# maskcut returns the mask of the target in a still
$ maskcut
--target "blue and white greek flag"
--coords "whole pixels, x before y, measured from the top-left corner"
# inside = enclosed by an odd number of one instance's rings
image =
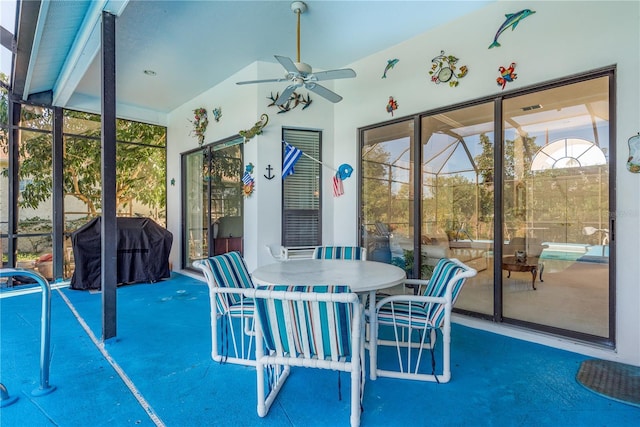
[[[282,170],[282,179],[287,178],[285,177],[294,173],[294,166],[303,153],[297,148],[285,142],[285,153],[283,161]]]
[[[252,176],[247,172],[245,172],[242,178],[243,183],[246,185],[248,185],[255,181],[254,180]]]

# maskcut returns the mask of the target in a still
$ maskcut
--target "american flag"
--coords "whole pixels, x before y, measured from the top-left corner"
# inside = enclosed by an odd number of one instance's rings
[[[337,174],[332,177],[333,186],[333,193],[334,197],[338,197],[344,194],[344,191],[342,179],[340,178],[338,174]]]
[[[301,156],[303,154],[301,150],[285,142],[285,153],[283,161],[282,170],[282,178],[284,179],[285,177],[294,173],[294,169],[293,168],[295,164]]]

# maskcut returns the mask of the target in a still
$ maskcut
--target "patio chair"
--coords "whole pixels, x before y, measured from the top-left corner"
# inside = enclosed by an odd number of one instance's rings
[[[254,288],[253,282],[242,257],[239,252],[230,252],[201,260],[194,261],[193,266],[200,269],[204,273],[209,290],[211,317],[212,349],[211,356],[214,361],[231,363],[251,366],[255,366],[255,360],[251,354],[254,343],[254,301],[250,298],[246,298],[243,294],[244,290]],[[221,335],[218,339],[218,319],[220,319]],[[234,326],[234,321],[240,325],[239,331]],[[229,348],[229,337],[231,341],[231,348]],[[218,347],[222,344],[222,349]]]
[[[335,259],[358,260],[366,260],[366,248],[355,246],[356,247],[348,246],[320,246],[315,249],[313,256],[314,259]]]
[[[279,245],[265,245],[266,248],[269,254],[274,260],[279,261],[288,261],[289,257],[287,248],[283,246]]]
[[[257,373],[257,412],[260,417],[265,417],[290,373],[291,366],[325,369],[350,372],[351,382],[351,426],[359,426],[364,382],[363,368],[364,340],[362,324],[363,320],[363,309],[356,294],[351,292],[347,286],[316,285],[312,286],[282,286],[260,287],[255,291],[249,293],[254,296],[257,311],[256,338],[257,342],[264,342],[265,349],[259,345],[256,351]],[[334,423],[334,418],[327,419]]]
[[[451,376],[450,367],[451,311],[466,279],[475,276],[477,272],[456,259],[441,259],[437,264],[430,280],[407,279],[404,284],[419,287],[420,295],[401,295],[381,296],[376,305],[375,314],[369,317],[371,334],[370,347],[370,379],[375,380],[378,376],[444,383],[449,381]],[[378,352],[381,346],[395,346],[397,361],[396,370],[381,369],[378,365]],[[436,373],[436,360],[434,352],[437,336],[438,329],[442,338],[442,373]],[[390,334],[392,339],[382,339],[380,333],[382,327],[386,327],[385,333]]]

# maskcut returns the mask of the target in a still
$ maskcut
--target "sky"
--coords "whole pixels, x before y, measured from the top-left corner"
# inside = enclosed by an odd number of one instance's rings
[[[15,0],[0,0],[0,25],[14,34],[15,20],[15,9],[16,5]],[[0,53],[0,71],[8,76],[11,71],[11,52],[2,46]]]

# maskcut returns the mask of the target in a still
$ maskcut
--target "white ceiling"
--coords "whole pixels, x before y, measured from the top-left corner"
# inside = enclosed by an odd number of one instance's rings
[[[117,103],[161,113],[167,113],[234,74],[255,61],[275,61],[274,54],[296,58],[296,15],[291,11],[291,1],[162,1],[134,0],[124,1],[105,0],[101,1],[50,1],[45,20],[41,6],[34,44],[36,55],[31,55],[27,94],[52,90],[55,105],[72,107],[76,104],[99,106],[100,84],[99,19],[102,8],[117,13],[116,26]],[[385,49],[484,6],[492,1],[341,1],[320,0],[306,2],[308,9],[301,17],[301,60],[310,64],[317,70],[342,68],[378,51]],[[148,77],[142,72],[148,69],[155,71],[156,76]],[[257,78],[273,78],[282,77],[270,75]]]

